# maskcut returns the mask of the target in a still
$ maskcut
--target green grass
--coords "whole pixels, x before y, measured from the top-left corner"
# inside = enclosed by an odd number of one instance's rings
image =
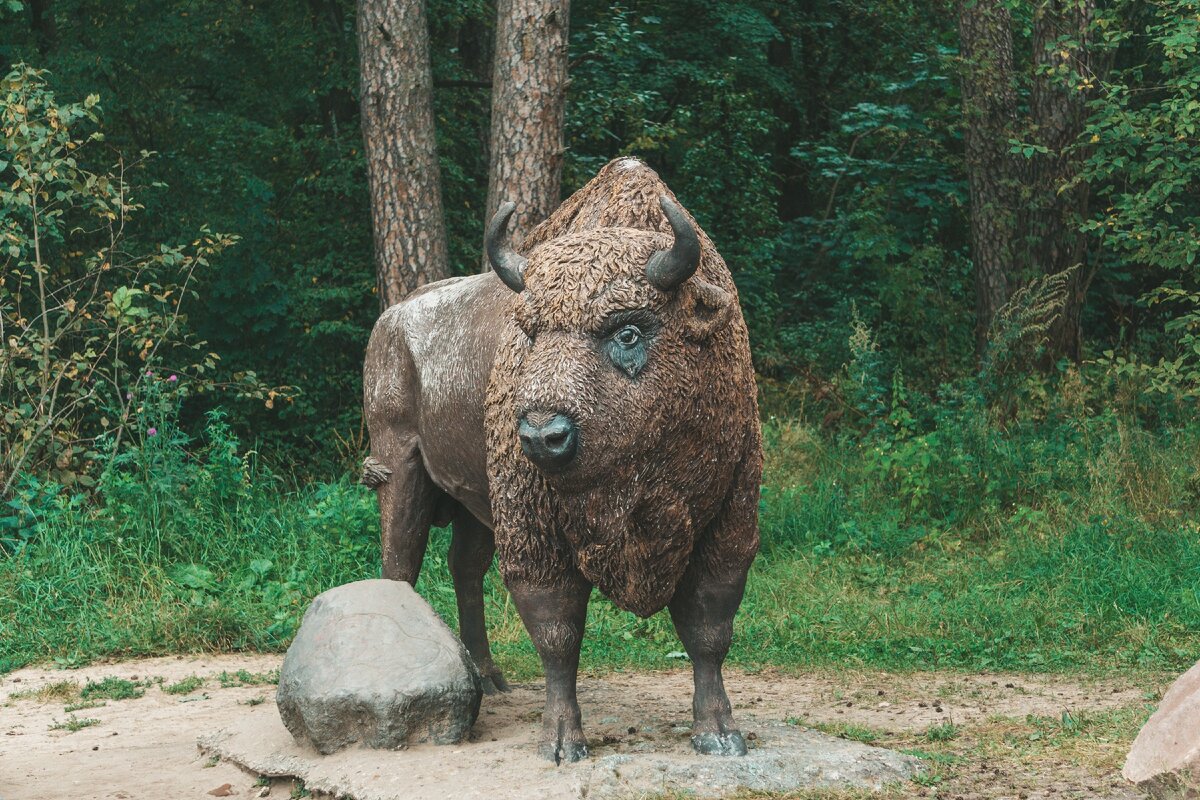
[[[72,714],[63,722],[55,721],[49,726],[51,730],[63,730],[72,733],[87,727],[99,724],[100,720],[93,718],[79,718]]]
[[[942,742],[949,741],[958,736],[961,730],[957,725],[948,722],[932,726],[925,731],[924,738],[927,742]]]
[[[66,704],[63,711],[69,713],[76,711],[102,707],[108,705],[104,700],[89,700],[87,701],[82,701]]]
[[[162,691],[169,694],[184,695],[189,694],[203,686],[204,680],[198,676],[193,675],[185,678],[173,684],[163,686]]]
[[[137,682],[113,677],[109,677],[97,682],[89,682],[85,684],[81,691],[82,700],[95,700],[104,699],[113,700],[136,699],[144,696],[148,682]]]
[[[882,737],[880,732],[868,726],[852,723],[838,723],[806,722],[797,721],[793,724],[804,724],[816,730],[841,738],[868,744],[876,743]]]
[[[742,668],[864,667],[895,670],[939,668],[1044,671],[1182,669],[1200,656],[1200,427],[1148,432],[1110,415],[998,429],[954,419],[928,435],[839,440],[801,423],[773,420],[766,425],[767,469],[761,505],[762,551],[751,573],[729,661]],[[99,658],[205,651],[280,650],[286,648],[311,597],[330,587],[379,574],[378,518],[371,492],[345,481],[292,490],[218,441],[193,454],[145,453],[103,489],[104,507],[46,504],[27,546],[0,563],[0,671],[52,658],[75,665]],[[665,612],[642,621],[597,596],[591,605],[582,661],[585,670],[674,668],[681,663],[666,654],[682,649]],[[487,580],[487,614],[498,661],[515,678],[539,674],[539,664],[511,602],[493,569]],[[456,622],[454,595],[446,565],[447,531],[433,531],[418,589],[453,626]],[[223,676],[222,685],[255,685],[264,677]]]
[[[14,692],[10,695],[10,699],[33,699],[44,703],[49,702],[63,702],[71,700],[79,696],[80,688],[76,681],[66,680],[54,682],[35,690],[22,690]]]
[[[241,668],[233,673],[223,671],[217,677],[222,688],[277,684],[279,679],[278,669],[263,673],[253,673]]]

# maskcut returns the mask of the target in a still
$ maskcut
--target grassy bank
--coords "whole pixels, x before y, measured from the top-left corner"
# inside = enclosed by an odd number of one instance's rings
[[[796,422],[770,420],[766,429],[768,461],[762,505],[763,550],[753,570],[730,660],[744,667],[854,666],[887,669],[960,668],[1040,671],[1184,668],[1200,657],[1200,527],[1197,523],[1200,428],[1141,431],[1111,414],[1067,422],[1039,422],[1005,429],[938,426],[929,433],[837,438]],[[29,482],[7,518],[6,555],[0,556],[0,670],[52,659],[68,666],[99,658],[190,651],[286,648],[309,598],[329,587],[378,574],[378,523],[372,494],[347,481],[290,489],[245,455],[218,420],[200,443],[166,429],[124,457],[99,488],[102,505],[73,502],[52,488]],[[592,606],[583,664],[590,669],[669,667],[680,645],[664,613],[641,621],[598,598]],[[494,571],[489,577],[488,615],[499,662],[517,676],[537,673],[536,656]],[[445,562],[447,532],[433,534],[419,590],[453,625],[455,604]]]

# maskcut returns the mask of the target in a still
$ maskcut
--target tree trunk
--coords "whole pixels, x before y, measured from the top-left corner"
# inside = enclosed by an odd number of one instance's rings
[[[360,55],[362,124],[372,209],[376,271],[382,308],[394,304],[418,286],[448,276],[448,261],[433,113],[428,29],[423,0],[358,0],[357,30]]]
[[[969,192],[972,252],[976,287],[976,346],[981,355],[986,345],[989,328],[997,310],[1005,304],[1014,288],[1013,261],[1016,197],[1016,170],[1009,143],[1016,129],[1017,103],[1013,72],[1011,18],[1003,0],[960,0],[958,21],[963,65],[962,78],[963,111],[966,124],[964,143]]]
[[[53,48],[57,40],[57,29],[51,0],[30,0],[29,7],[31,28],[35,35],[36,44],[40,54],[45,55]]]
[[[569,19],[569,0],[499,0],[497,4],[490,143],[489,185],[485,219],[489,219],[504,200],[516,203],[515,221],[510,234],[513,245],[519,249],[524,236],[559,205],[563,156],[563,124],[567,75],[567,54]]]
[[[1047,332],[1045,360],[1050,364],[1064,357],[1078,362],[1081,358],[1080,315],[1091,275],[1086,262],[1086,242],[1079,228],[1088,211],[1089,189],[1087,182],[1076,180],[1083,154],[1073,149],[1086,123],[1086,104],[1092,93],[1087,88],[1094,80],[1090,38],[1095,9],[1094,0],[1047,0],[1035,11],[1033,37],[1034,78],[1030,101],[1033,140],[1050,151],[1034,157],[1030,179],[1031,197],[1026,235],[1029,271],[1033,274],[1055,274],[1072,268],[1065,305]]]

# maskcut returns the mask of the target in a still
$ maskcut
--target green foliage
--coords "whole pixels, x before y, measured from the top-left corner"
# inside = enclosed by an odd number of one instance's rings
[[[851,723],[822,724],[816,722],[814,728],[841,738],[868,744],[876,743],[880,738],[880,732],[867,726]]]
[[[1121,25],[1121,16],[1129,7],[1120,3],[1100,20],[1109,48],[1135,51],[1139,61],[1115,72],[1094,104],[1085,137],[1089,153],[1084,179],[1096,186],[1105,208],[1085,225],[1113,258],[1144,275],[1134,286],[1142,289],[1139,301],[1160,325],[1167,345],[1146,352],[1145,342],[1135,349],[1106,350],[1099,362],[1119,377],[1136,381],[1144,390],[1193,401],[1200,397],[1200,204],[1200,160],[1197,156],[1200,102],[1199,4],[1193,0],[1175,0],[1155,5],[1143,30]]]
[[[64,712],[69,713],[76,711],[101,707],[105,707],[107,703],[101,700],[95,700],[85,701],[81,701],[69,703],[64,706]]]
[[[28,13],[0,18],[6,57],[46,67],[59,96],[81,97],[96,91],[104,98],[106,142],[118,153],[135,154],[147,149],[163,154],[142,165],[147,189],[138,193],[146,209],[129,241],[144,253],[163,242],[192,242],[201,225],[238,233],[239,242],[199,275],[188,327],[223,357],[224,376],[252,370],[275,384],[299,386],[299,397],[267,407],[268,397],[220,398],[234,413],[239,431],[274,441],[287,439],[310,451],[316,442],[333,442],[332,429],[349,437],[360,426],[357,405],[344,400],[357,395],[364,337],[378,311],[370,253],[370,222],[359,130],[353,2],[342,0],[305,4],[253,5],[227,0],[198,5],[186,0],[56,0],[51,9],[57,24],[51,40],[30,28]],[[195,397],[185,418],[193,434],[214,399]]]
[[[50,726],[50,730],[61,730],[70,733],[99,724],[100,720],[93,718],[79,718],[72,713],[65,721],[59,721],[55,720]]]
[[[923,738],[929,743],[949,741],[957,737],[961,729],[956,725],[950,722],[930,726],[926,731]]]
[[[677,191],[714,238],[734,273],[752,333],[756,365],[771,380],[833,383],[848,361],[847,331],[859,320],[870,328],[887,361],[879,366],[885,384],[899,368],[908,392],[936,403],[940,386],[976,372],[956,33],[953,15],[932,2],[846,4],[838,0],[793,4],[744,0],[602,3],[572,3],[564,192],[577,187],[609,158],[628,153],[646,158]],[[343,0],[250,6],[231,0],[196,5],[180,0],[55,0],[53,33],[32,28],[25,13],[1,15],[7,58],[52,69],[46,79],[61,97],[104,97],[107,143],[120,153],[162,152],[137,166],[146,186],[136,197],[147,209],[125,233],[132,253],[156,253],[160,242],[192,242],[203,224],[239,233],[240,243],[192,277],[188,328],[222,354],[223,376],[253,371],[271,383],[298,387],[285,400],[259,392],[223,399],[231,426],[289,473],[309,477],[346,467],[364,447],[358,402],[362,348],[377,312],[358,110],[353,2]],[[1098,246],[1084,320],[1086,338],[1113,380],[1191,404],[1196,390],[1195,169],[1195,0],[1173,0],[1155,7],[1125,1],[1104,7],[1095,31],[1115,68],[1094,96],[1086,134],[1072,153],[1084,157],[1098,215],[1086,225]],[[428,6],[439,153],[453,269],[476,271],[486,182],[492,7],[480,0],[432,0]],[[73,431],[30,455],[63,483],[56,458],[88,443],[92,432]],[[157,310],[142,282],[126,282],[113,307],[125,315]],[[194,436],[214,401],[191,391],[182,426]],[[1030,142],[1015,142],[1033,163],[1055,156],[1031,131]],[[1029,9],[1016,9],[1017,54],[1029,48]],[[90,130],[95,107],[83,103],[74,130]],[[1101,76],[1075,75],[1065,63],[1063,80],[1095,83]],[[1018,91],[1027,96],[1032,75],[1022,75]]]
[[[98,682],[88,682],[81,691],[82,700],[91,700],[102,699],[113,700],[136,699],[144,696],[146,682],[139,682],[113,677],[107,677]]]
[[[192,675],[172,684],[163,686],[162,691],[169,694],[184,695],[189,694],[202,687],[204,683],[203,679],[198,676]]]
[[[776,285],[782,302],[779,341],[785,349],[762,367],[783,373],[802,364],[820,375],[832,375],[849,356],[843,332],[860,320],[871,326],[880,342],[919,389],[930,391],[946,378],[971,370],[972,301],[965,218],[966,188],[958,155],[958,96],[948,30],[932,8],[912,4],[897,10],[905,20],[874,34],[887,37],[891,47],[865,46],[873,58],[863,65],[848,52],[817,44],[817,33],[801,39],[802,45],[811,42],[839,75],[837,85],[823,85],[804,107],[808,128],[790,145],[790,154],[806,182],[794,218],[784,220],[778,256],[783,265]],[[871,36],[871,27],[837,16],[850,10],[834,4],[815,19],[837,19],[830,27],[844,37]],[[835,89],[847,75],[854,75],[844,92]],[[795,79],[811,81],[809,69]]]
[[[0,652],[54,655],[77,663],[98,653],[153,653],[168,649],[277,648],[289,641],[310,598],[324,588],[378,573],[378,517],[367,514],[374,499],[359,487],[339,482],[288,496],[281,508],[280,481],[242,451],[219,414],[212,414],[202,437],[194,442],[182,433],[170,406],[154,417],[158,432],[126,447],[98,480],[98,504],[76,505],[47,520],[16,554],[0,561]],[[363,520],[361,527],[331,527],[330,520]],[[260,683],[261,676],[245,675],[245,683]]]
[[[221,672],[218,676],[218,680],[222,688],[226,688],[272,684],[278,684],[279,674],[277,670],[266,673],[253,673],[243,669],[239,669],[235,673]]]
[[[135,166],[122,163],[107,171],[89,171],[83,160],[103,137],[78,129],[97,120],[98,98],[92,94],[83,103],[59,104],[43,73],[20,64],[2,82],[0,173],[8,174],[0,191],[0,239],[4,241],[0,276],[0,406],[0,499],[20,485],[16,520],[5,516],[2,528],[23,538],[25,511],[50,501],[33,475],[44,475],[66,488],[94,486],[97,464],[120,450],[121,442],[144,434],[142,398],[161,363],[184,377],[190,392],[215,389],[217,357],[188,331],[183,303],[194,296],[194,276],[236,239],[203,229],[189,245],[158,245],[139,255],[130,252],[127,229],[141,205],[133,199],[126,176]],[[264,393],[251,372],[234,376],[246,394]]]
[[[1200,435],[1193,427],[1147,432],[1109,403],[1101,388],[1071,383],[1069,375],[1058,388],[1076,394],[1053,402],[1040,420],[1012,419],[998,426],[966,399],[949,395],[933,410],[915,407],[899,378],[883,393],[882,420],[864,437],[831,438],[803,422],[775,420],[765,426],[768,461],[761,511],[763,550],[752,572],[730,659],[743,667],[851,664],[883,669],[945,668],[1034,670],[1175,669],[1192,663],[1200,629],[1200,484],[1195,481]],[[75,507],[52,519],[17,553],[0,561],[0,647],[3,669],[51,656],[76,664],[98,657],[193,651],[285,648],[309,600],[323,589],[379,574],[378,517],[370,491],[344,482],[290,489],[244,453],[217,420],[196,442],[165,436],[115,465],[100,483],[101,505]],[[582,661],[587,669],[671,667],[682,648],[665,613],[643,620],[619,611],[597,593],[591,605]],[[537,674],[538,660],[507,594],[493,571],[484,584],[489,627],[501,665],[516,676]],[[456,618],[455,596],[446,563],[449,531],[433,531],[419,590],[451,625]],[[272,683],[278,676],[239,673],[220,676],[220,686]],[[149,464],[159,464],[171,490],[164,492]]]

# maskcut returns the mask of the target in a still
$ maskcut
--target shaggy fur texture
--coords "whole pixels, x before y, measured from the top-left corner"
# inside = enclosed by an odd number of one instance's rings
[[[674,292],[662,292],[648,283],[643,268],[654,251],[670,247],[672,237],[658,198],[673,195],[653,171],[633,158],[611,162],[526,239],[525,291],[514,298],[514,325],[500,340],[487,393],[486,419],[489,484],[501,570],[506,580],[549,586],[575,570],[621,607],[645,617],[667,606],[694,555],[703,571],[717,579],[745,572],[757,548],[757,503],[761,464],[761,441],[747,333],[729,271],[707,236],[700,232],[703,257],[696,275]],[[579,453],[571,469],[560,475],[544,476],[522,453],[516,435],[517,418],[531,412],[560,412],[579,424]],[[646,367],[632,380],[615,368],[596,348],[608,320],[624,311],[640,318],[653,330]]]

